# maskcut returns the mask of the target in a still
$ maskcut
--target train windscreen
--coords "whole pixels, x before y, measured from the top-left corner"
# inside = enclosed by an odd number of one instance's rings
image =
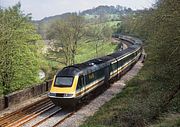
[[[55,86],[62,87],[71,87],[73,82],[73,77],[56,77],[55,84]]]

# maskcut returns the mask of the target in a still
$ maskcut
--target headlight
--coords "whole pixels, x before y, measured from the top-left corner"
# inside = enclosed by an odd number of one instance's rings
[[[64,97],[69,97],[73,96],[73,94],[64,94]]]
[[[56,93],[50,93],[49,91],[48,96],[56,96]]]

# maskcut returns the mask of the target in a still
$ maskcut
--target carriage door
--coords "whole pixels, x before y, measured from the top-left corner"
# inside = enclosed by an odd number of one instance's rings
[[[110,69],[108,65],[106,68],[104,68],[105,77],[104,82],[105,84],[108,83],[108,82],[110,78]]]

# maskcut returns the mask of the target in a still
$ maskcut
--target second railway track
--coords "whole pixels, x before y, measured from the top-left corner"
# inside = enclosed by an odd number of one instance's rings
[[[53,103],[47,98],[43,99],[39,101],[27,106],[16,111],[8,114],[0,118],[0,127],[5,127],[8,126],[6,127],[14,126],[12,127],[20,125],[25,121],[29,120],[46,111],[53,107],[55,107]]]
[[[70,110],[62,110],[62,108],[58,107],[57,107],[47,98],[46,98],[39,101],[27,106],[16,111],[5,115],[6,116],[0,117],[0,127],[38,127],[52,126],[55,127],[57,126],[74,113],[74,111]]]

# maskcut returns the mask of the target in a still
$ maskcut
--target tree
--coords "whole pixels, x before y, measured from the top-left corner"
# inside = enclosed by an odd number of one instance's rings
[[[53,60],[55,61],[65,63],[63,64],[68,65],[72,64],[71,61],[72,57],[70,47],[71,49],[72,36],[71,29],[69,29],[69,28],[65,22],[61,21],[57,21],[52,24],[51,29],[48,30],[48,37],[47,35],[48,39],[49,39],[53,40],[53,44],[52,48],[53,47],[50,51],[51,55],[54,55],[54,59]],[[64,57],[60,54],[64,54],[65,60],[66,61],[62,61],[60,58],[60,57]]]
[[[6,94],[15,90],[39,81],[38,74],[39,68],[39,64],[36,53],[35,46],[35,41],[40,38],[36,33],[34,26],[30,23],[30,18],[28,15],[24,15],[20,10],[20,3],[18,3],[18,4],[12,7],[7,8],[9,9],[0,10],[0,63],[0,85],[2,85],[3,89],[3,93]]]
[[[111,27],[107,25],[103,25],[98,23],[99,24],[90,25],[86,27],[86,37],[88,41],[92,41],[95,42],[96,55],[98,58],[98,48],[100,43],[98,42],[101,42],[101,47],[103,44],[103,43],[111,40],[112,33],[112,29]]]
[[[77,47],[78,41],[82,38],[84,34],[84,29],[83,31],[84,27],[85,24],[84,23],[84,18],[83,18],[79,16],[75,13],[73,14],[72,15],[68,17],[67,21],[68,23],[68,28],[69,26],[72,30],[71,31],[73,36],[72,37],[72,49],[71,47],[72,55],[72,64],[76,63],[75,62],[75,58]]]
[[[179,32],[180,26],[180,2],[177,0],[159,0],[154,7],[148,10],[140,11],[123,21],[123,32],[126,33],[135,35],[145,39],[146,49],[147,54],[148,52],[148,58],[145,64],[149,71],[149,77],[147,77],[150,82],[157,82],[156,86],[152,89],[151,86],[148,86],[151,91],[149,98],[155,103],[152,103],[154,110],[152,115],[151,113],[153,119],[157,118],[169,105],[176,96],[179,97],[180,89],[180,59],[179,60],[180,52],[180,30]]]
[[[60,55],[60,53],[63,53],[65,57],[65,63],[66,65],[70,65],[75,63],[75,58],[77,47],[78,41],[83,37],[84,33],[83,34],[84,23],[84,19],[76,14],[77,13],[75,13],[62,20],[58,20],[53,23],[52,24],[48,31],[48,35],[47,38],[53,40],[54,40],[53,49],[53,53],[57,55],[56,56],[55,59],[58,60],[58,58]]]

